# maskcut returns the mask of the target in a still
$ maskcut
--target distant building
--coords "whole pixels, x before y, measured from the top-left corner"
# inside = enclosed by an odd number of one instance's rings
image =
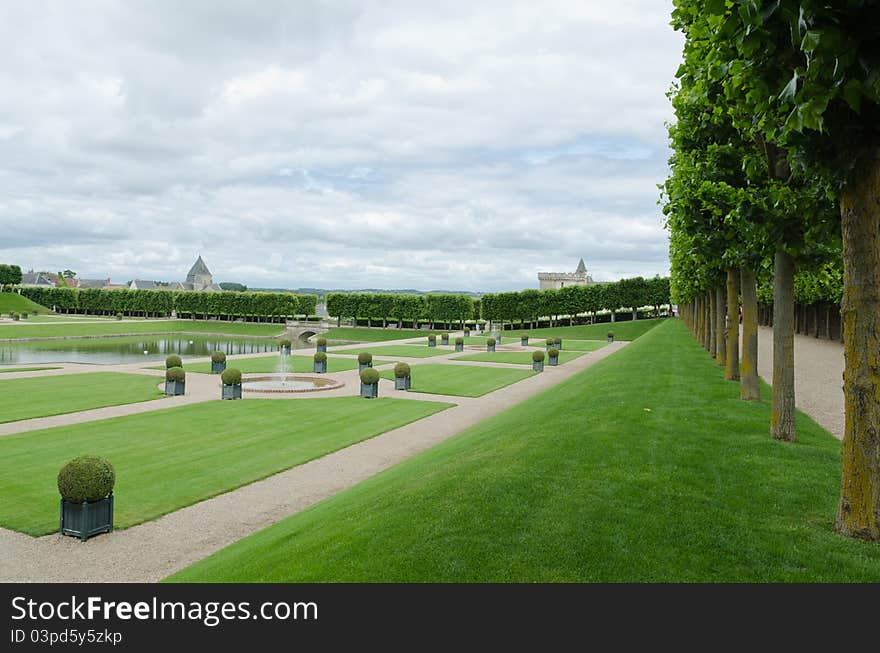
[[[23,287],[43,287],[45,288],[58,286],[58,275],[43,273],[36,273],[30,272],[22,274],[22,279],[19,285]]]
[[[132,280],[128,287],[133,290],[157,290],[162,288],[154,281],[146,280],[140,280],[136,279]]]
[[[75,287],[82,289],[104,289],[111,285],[110,277],[106,279],[74,279],[72,280]]]
[[[185,282],[175,282],[171,284],[171,290],[196,291],[221,291],[220,286],[214,283],[212,274],[208,268],[200,255],[191,268]]]
[[[592,277],[588,275],[585,264],[582,257],[574,273],[555,272],[538,272],[539,289],[557,289],[569,286],[584,286],[594,284]]]

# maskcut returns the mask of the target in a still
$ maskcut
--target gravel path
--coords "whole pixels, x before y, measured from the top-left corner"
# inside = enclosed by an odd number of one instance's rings
[[[844,398],[842,388],[843,383],[844,355],[842,343],[803,335],[795,335],[795,397],[797,407],[807,414],[836,437],[842,440],[844,432]],[[769,384],[772,380],[772,369],[773,335],[772,328],[759,327],[758,338],[758,363],[759,375]]]
[[[469,398],[394,392],[392,381],[380,380],[380,395],[454,402],[452,408],[293,468],[247,486],[179,510],[152,521],[95,538],[85,543],[55,534],[37,538],[0,528],[0,582],[155,582],[252,533],[304,509],[454,435],[574,375],[625,346],[627,342],[617,342],[556,367],[546,367],[544,372],[478,398]],[[311,396],[316,397],[338,393],[357,394],[358,388],[352,382],[343,389]],[[409,359],[413,362],[448,362],[447,357],[428,359]],[[350,375],[356,380],[356,371],[332,375],[342,380]],[[192,374],[192,378],[205,377],[216,386],[216,377]],[[348,348],[359,349],[365,345],[355,345]]]

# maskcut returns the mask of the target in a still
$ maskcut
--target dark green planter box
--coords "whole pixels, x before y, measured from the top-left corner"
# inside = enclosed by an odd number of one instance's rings
[[[558,343],[554,343],[554,347],[559,350],[562,351],[563,349],[563,344],[561,341]]]
[[[291,355],[291,348],[287,347],[283,347],[279,350],[282,356],[287,356]]]
[[[170,396],[177,396],[185,394],[185,381],[180,382],[176,381],[170,381],[166,380],[165,385],[165,395]]]
[[[551,366],[557,366],[558,364],[558,357],[548,357],[548,364]]]
[[[411,376],[404,377],[395,377],[395,390],[410,390],[411,386]]]
[[[359,362],[359,373],[366,369],[371,368],[372,368],[372,363],[364,364],[360,364]]]
[[[242,399],[242,385],[240,384],[229,385],[223,384],[222,387],[222,394],[221,398],[224,400]]]
[[[538,372],[542,372],[544,368],[544,362],[542,361],[533,361],[532,366],[534,371]]]
[[[441,345],[449,345],[449,339],[447,338],[441,338]]]
[[[360,385],[360,398],[378,398],[378,383],[374,384],[364,384],[363,381]]]
[[[487,352],[490,353],[494,353],[495,351],[495,345],[488,345],[487,343]]]
[[[313,361],[313,373],[327,373],[327,361],[321,362]]]
[[[211,367],[211,372],[215,374],[221,373],[225,370],[227,366],[226,361],[220,362],[213,362],[212,360]]]
[[[97,501],[78,503],[69,502],[62,498],[60,502],[60,534],[77,537],[84,541],[97,534],[111,532],[113,527],[113,516],[114,498],[112,493],[107,497]]]
[[[608,343],[612,343],[614,340],[613,336],[611,337],[607,337],[607,341]]]
[[[327,351],[327,346],[326,344],[324,345],[317,345],[316,351],[319,352],[326,353]]]
[[[529,342],[529,339],[527,338],[521,338],[521,346],[528,346]]]
[[[429,339],[428,344],[428,346],[431,347],[435,347],[436,345],[436,341],[430,341]]]
[[[455,351],[458,352],[463,352],[463,348],[465,346],[462,344],[455,344]]]

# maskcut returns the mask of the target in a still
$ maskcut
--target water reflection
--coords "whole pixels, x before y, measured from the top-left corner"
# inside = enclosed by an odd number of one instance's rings
[[[277,343],[271,339],[230,338],[180,335],[136,337],[100,338],[0,343],[0,364],[25,364],[59,362],[68,362],[102,364],[112,364],[159,361],[171,354],[177,354],[183,357],[205,357],[218,350],[230,355],[278,351]]]

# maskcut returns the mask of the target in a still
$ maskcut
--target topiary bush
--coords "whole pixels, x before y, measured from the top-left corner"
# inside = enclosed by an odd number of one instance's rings
[[[17,312],[13,312],[11,315],[13,321],[19,321],[20,319],[19,315]]]
[[[496,339],[493,337],[489,337],[486,342],[487,342],[487,345],[492,346],[494,346],[496,343]]]
[[[80,503],[84,501],[97,501],[106,497],[111,493],[115,484],[115,471],[111,463],[102,457],[91,455],[76,457],[68,462],[59,472],[57,478],[57,484],[60,494],[67,502]]]
[[[553,339],[553,343],[551,344],[558,345],[562,343],[562,339],[559,337],[557,337]]]
[[[471,332],[470,328],[465,328],[463,331],[463,332],[465,336],[469,336]]]
[[[363,352],[358,355],[358,360],[359,364],[363,365],[370,364],[373,358],[371,353],[367,352]]]
[[[395,365],[394,370],[395,377],[400,378],[404,378],[410,376],[411,372],[411,369],[408,363],[400,362]]]
[[[185,372],[182,367],[176,366],[176,367],[167,368],[165,377],[167,381],[177,382],[181,382],[185,381]]]
[[[545,357],[545,352],[540,350],[532,352],[532,358],[534,362],[540,362],[544,361]]]
[[[448,341],[450,334],[448,333],[443,333],[442,335],[441,333],[441,338]]]
[[[613,339],[614,337],[614,332],[612,331],[608,331],[606,335],[607,338],[609,338]]]
[[[456,337],[455,340],[455,344],[458,345],[463,345],[464,343],[464,338],[462,337]]]
[[[550,348],[547,353],[550,358],[557,358],[559,355],[559,350],[555,348]]]
[[[123,319],[123,315],[121,312],[117,312],[116,314],[116,318],[119,322],[120,321]]]
[[[240,370],[233,368],[228,368],[221,373],[221,380],[224,385],[239,385],[242,381],[242,374]]]
[[[222,363],[226,361],[226,354],[221,351],[216,351],[211,354],[211,361],[214,363]]]
[[[291,347],[291,340],[287,339],[282,339],[280,340],[279,341],[279,346],[280,348],[284,348],[286,349]]]
[[[432,343],[436,342],[436,335],[432,335],[434,334],[428,336],[428,341]]]
[[[360,375],[361,382],[367,385],[373,385],[378,383],[380,376],[379,372],[373,368],[369,368],[362,371]]]
[[[529,337],[528,333],[524,332],[523,331],[520,335],[521,340],[525,340],[529,338]]]
[[[29,315],[29,313],[27,312],[22,312],[21,315],[22,319],[28,319]]]
[[[316,339],[316,344],[320,346],[326,346],[328,340],[324,337],[320,337]]]
[[[175,368],[182,368],[182,360],[180,356],[176,355],[169,355],[165,361],[166,369]]]
[[[545,343],[547,346],[551,346],[554,344],[554,340],[551,338],[547,338],[545,342]]]
[[[316,353],[315,353],[313,358],[314,362],[321,363],[325,363],[327,360],[327,354],[323,352],[318,352]]]

